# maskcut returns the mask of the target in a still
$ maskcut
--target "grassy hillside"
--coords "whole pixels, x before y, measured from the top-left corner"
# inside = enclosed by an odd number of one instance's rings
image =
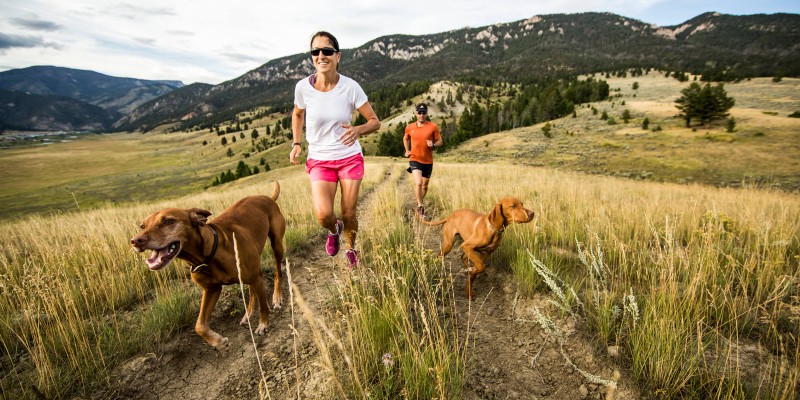
[[[535,223],[510,227],[500,249],[490,259],[491,269],[511,269],[524,297],[552,296],[551,306],[519,310],[531,336],[546,336],[556,351],[566,329],[578,329],[601,349],[613,349],[646,398],[794,398],[798,392],[800,246],[800,198],[777,191],[641,182],[526,166],[438,163],[430,194],[431,212],[441,216],[462,206],[486,211],[503,195],[517,195],[538,214]],[[302,257],[306,243],[321,234],[311,214],[308,180],[298,166],[244,179],[197,195],[45,217],[36,216],[0,224],[0,273],[4,277],[0,302],[0,337],[3,347],[3,398],[34,397],[37,391],[49,398],[71,397],[107,384],[112,367],[134,353],[145,352],[180,331],[190,335],[198,294],[179,264],[158,275],[145,270],[141,255],[130,252],[128,242],[142,217],[164,206],[205,207],[216,213],[246,194],[272,192],[272,179],[281,178],[282,192],[279,202],[288,222],[286,242],[290,257]],[[467,339],[453,334],[447,312],[461,291],[445,284],[441,262],[418,243],[412,225],[404,221],[404,198],[411,193],[413,180],[399,181],[405,163],[369,158],[364,193],[372,198],[360,233],[363,264],[350,279],[342,279],[330,294],[336,322],[329,331],[338,346],[320,343],[320,353],[333,355],[320,361],[330,375],[330,392],[341,398],[357,398],[368,392],[379,398],[396,398],[405,392],[419,398],[460,398],[464,370],[469,367]],[[384,351],[394,355],[398,369],[386,369],[375,362]],[[562,355],[570,356],[570,348],[561,346]]]
[[[647,76],[608,79],[614,96],[609,100],[578,108],[575,118],[568,117],[550,122],[554,138],[545,138],[540,125],[492,134],[472,140],[437,156],[438,160],[456,162],[510,162],[646,180],[685,183],[695,182],[718,186],[739,186],[746,184],[778,187],[786,191],[797,191],[800,184],[800,118],[788,118],[789,114],[800,110],[800,79],[785,78],[778,82],[763,78],[724,85],[729,95],[737,101],[730,114],[736,121],[736,129],[729,134],[722,120],[708,127],[686,128],[673,103],[687,84],[651,71]],[[82,136],[79,140],[45,146],[8,149],[0,152],[0,176],[4,185],[0,195],[0,218],[12,218],[36,212],[60,212],[97,207],[109,202],[118,203],[163,199],[200,191],[222,172],[235,169],[240,160],[264,170],[260,163],[261,157],[273,168],[288,166],[288,144],[284,142],[264,151],[255,151],[250,134],[255,127],[264,139],[267,125],[272,128],[285,115],[275,114],[254,120],[246,131],[219,135],[209,131],[172,132],[168,125],[147,134],[118,134]],[[452,127],[463,109],[461,102],[442,111],[437,104],[456,91],[457,84],[435,83],[428,93],[409,100],[410,105],[423,100],[431,104],[431,117],[441,124],[444,118]],[[384,120],[381,132],[392,132],[397,124],[407,123],[413,109],[409,104],[405,112]],[[367,154],[376,154],[378,134],[361,139]],[[604,111],[617,122],[613,126],[600,118]],[[633,118],[627,123],[622,122],[622,114],[627,108]],[[651,121],[648,130],[641,129],[644,117]],[[270,137],[270,143],[278,143],[285,139]],[[225,155],[232,148],[233,157]]]
[[[441,156],[442,160],[462,162],[488,162],[513,160],[522,164],[543,166],[647,180],[685,183],[694,182],[720,186],[739,186],[746,184],[777,187],[789,191],[800,191],[800,119],[787,117],[800,109],[800,79],[787,79],[777,82],[764,78],[724,85],[727,93],[737,101],[730,113],[736,122],[736,130],[727,133],[724,120],[716,122],[707,127],[686,127],[673,104],[682,89],[689,84],[652,72],[647,76],[608,79],[613,95],[610,100],[578,108],[575,118],[567,117],[551,122],[553,138],[546,138],[541,129],[544,124],[480,137]],[[627,108],[632,116],[628,123],[623,123],[622,114]],[[612,125],[600,118],[604,112],[617,123]],[[642,129],[642,121],[649,118],[649,129]],[[634,83],[638,83],[638,89],[633,89]]]

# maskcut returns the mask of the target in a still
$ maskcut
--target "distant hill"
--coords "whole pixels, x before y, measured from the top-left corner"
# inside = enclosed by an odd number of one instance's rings
[[[47,96],[0,89],[0,133],[4,130],[31,130],[54,131],[96,131],[109,130],[114,122],[121,116],[119,113],[67,97],[52,95]]]
[[[547,77],[559,77],[592,72],[620,70],[630,68],[651,68],[698,73],[715,70],[742,77],[769,76],[800,76],[800,14],[784,14],[736,16],[715,13],[705,13],[677,26],[660,27],[644,22],[608,13],[542,15],[519,21],[418,36],[394,35],[377,38],[355,49],[343,49],[342,73],[362,83],[367,91],[402,82],[425,80],[461,80],[531,82]],[[291,103],[293,86],[297,80],[312,73],[314,69],[309,56],[304,53],[275,59],[239,77],[212,87],[184,87],[144,104],[119,121],[116,126],[121,129],[131,130],[152,127],[157,123],[192,119],[214,113],[240,111],[260,105],[285,105]]]
[[[51,127],[39,120],[36,124],[37,128],[25,126],[20,127],[26,129],[61,130],[61,126],[70,125],[89,126],[102,126],[106,129],[110,128],[106,115],[126,114],[142,104],[184,86],[181,81],[159,81],[114,77],[95,72],[50,66],[34,66],[31,67],[0,72],[0,88],[21,93],[26,93],[40,96],[27,99],[24,104],[31,106],[32,110],[23,110],[19,104],[13,114],[20,116],[33,116],[41,113],[33,99],[43,104],[65,103],[64,97],[69,98],[108,110],[109,113],[88,112],[85,116],[102,116],[102,120],[92,120],[78,121],[71,117],[63,121],[55,116],[50,117]],[[0,120],[2,124],[10,125],[10,121]],[[45,99],[49,96],[56,96],[59,98]],[[88,111],[92,107],[80,107]]]

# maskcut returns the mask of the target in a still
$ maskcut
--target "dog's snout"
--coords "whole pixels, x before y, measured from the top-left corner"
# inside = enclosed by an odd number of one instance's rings
[[[147,240],[146,236],[144,235],[137,235],[131,239],[131,245],[136,246],[140,246],[144,244]]]

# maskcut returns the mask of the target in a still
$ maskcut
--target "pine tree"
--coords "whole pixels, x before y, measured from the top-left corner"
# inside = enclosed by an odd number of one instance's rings
[[[682,96],[676,100],[676,107],[681,111],[686,122],[686,127],[689,127],[692,119],[699,120],[703,126],[714,120],[724,118],[728,116],[728,111],[732,108],[735,103],[734,99],[728,96],[722,83],[712,87],[708,82],[704,87],[694,81],[688,87],[681,91]]]
[[[248,167],[244,161],[240,161],[237,165],[236,171],[235,175],[237,179],[249,176],[253,173],[252,172],[249,167]]]
[[[403,139],[405,132],[405,124],[399,123],[396,127],[392,133],[392,131],[382,134],[378,142],[377,155],[381,156],[400,157],[404,156],[404,150]]]

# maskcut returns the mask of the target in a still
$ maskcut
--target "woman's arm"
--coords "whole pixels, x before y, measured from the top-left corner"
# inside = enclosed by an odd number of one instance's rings
[[[369,102],[365,102],[357,111],[368,121],[366,123],[356,126],[352,126],[349,124],[342,124],[342,127],[347,129],[344,134],[340,137],[340,141],[347,146],[352,146],[360,136],[363,136],[376,131],[380,128],[380,122]]]
[[[292,147],[290,151],[289,159],[292,164],[299,164],[299,162],[295,160],[302,152],[302,146],[298,144],[302,142],[302,134],[304,122],[305,109],[301,109],[296,105],[294,105],[291,124],[292,126]]]

